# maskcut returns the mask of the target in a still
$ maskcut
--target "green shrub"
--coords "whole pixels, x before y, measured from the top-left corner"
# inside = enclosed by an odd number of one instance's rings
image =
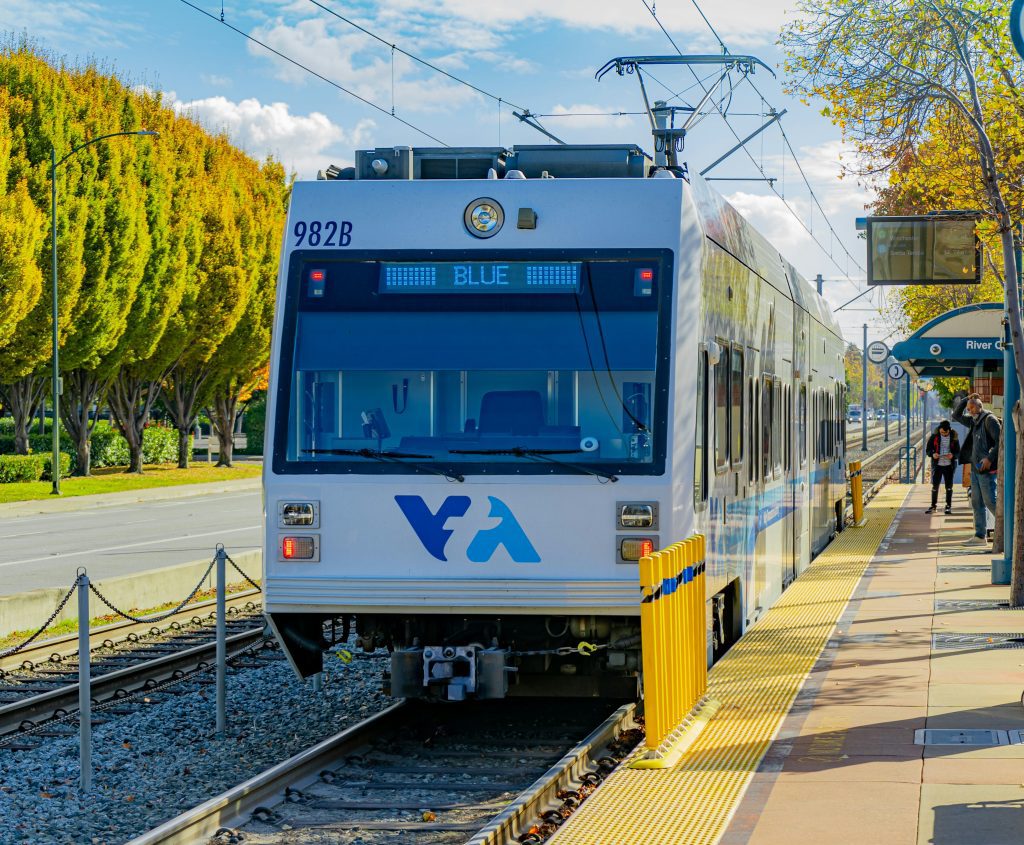
[[[128,444],[117,429],[105,420],[99,420],[93,430],[90,441],[91,466],[95,468],[113,466],[126,466],[129,462]],[[159,426],[150,426],[143,430],[143,461],[147,464],[177,462],[177,430]],[[29,448],[34,455],[49,455],[52,451],[52,440],[50,435],[31,434],[29,438]],[[77,459],[77,450],[71,438],[62,430],[59,449],[71,457],[71,469],[74,469]],[[0,455],[14,455],[14,437],[0,433]]]
[[[0,483],[34,482],[41,479],[43,471],[43,461],[38,455],[0,455]]]
[[[34,456],[40,460],[41,466],[41,473],[40,480],[48,481],[51,480],[52,454]],[[74,464],[73,455],[61,451],[60,456],[60,472],[62,477],[66,477],[70,475]]]

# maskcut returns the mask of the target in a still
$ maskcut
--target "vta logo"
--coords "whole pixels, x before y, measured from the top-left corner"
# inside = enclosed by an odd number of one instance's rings
[[[489,495],[490,510],[489,517],[500,519],[499,523],[492,528],[479,530],[469,544],[465,555],[472,562],[488,562],[500,546],[504,546],[512,560],[518,563],[540,563],[540,557],[508,506],[498,498]],[[446,561],[445,548],[454,531],[446,527],[447,520],[464,517],[471,506],[471,499],[466,496],[448,496],[434,514],[420,496],[398,495],[394,498],[418,537],[428,552],[438,560]]]

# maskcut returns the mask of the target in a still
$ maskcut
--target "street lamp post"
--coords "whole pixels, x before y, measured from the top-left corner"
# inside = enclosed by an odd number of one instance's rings
[[[159,133],[149,130],[137,130],[109,133],[92,139],[72,149],[58,161],[55,146],[51,146],[51,245],[52,267],[52,404],[53,408],[52,429],[52,452],[51,463],[52,495],[60,495],[59,406],[59,398],[62,392],[62,386],[59,371],[58,283],[56,201],[57,203],[56,172],[57,168],[73,155],[92,144],[118,136],[150,136],[159,137]]]

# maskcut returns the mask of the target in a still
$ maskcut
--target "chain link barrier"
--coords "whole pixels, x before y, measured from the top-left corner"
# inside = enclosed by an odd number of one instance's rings
[[[246,574],[229,555],[225,555],[226,559],[231,565],[248,584],[259,592],[262,592],[261,586]]]
[[[49,628],[74,594],[79,585],[77,577],[67,592],[60,601],[55,609],[45,623],[25,640],[20,644],[7,649],[0,652],[0,659],[6,658],[15,655],[22,651],[35,641],[37,638]]]
[[[89,587],[90,591],[96,595],[105,606],[118,616],[133,622],[143,624],[158,623],[180,612],[185,606],[189,604],[202,587],[207,578],[210,574],[216,562],[216,558],[214,558],[190,594],[175,607],[157,616],[150,616],[145,618],[137,617],[118,608],[107,599],[90,580]]]

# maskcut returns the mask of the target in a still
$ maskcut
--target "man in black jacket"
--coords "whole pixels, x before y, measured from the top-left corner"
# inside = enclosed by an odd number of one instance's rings
[[[943,419],[927,442],[926,455],[931,458],[932,484],[931,507],[925,512],[930,514],[936,511],[940,483],[944,481],[946,490],[946,503],[944,513],[948,515],[952,513],[953,478],[958,456],[960,452],[960,445],[957,433],[952,429],[949,421]]]
[[[1001,426],[997,418],[986,410],[978,394],[974,393],[959,402],[953,413],[953,419],[969,429],[960,457],[961,463],[969,462],[971,466],[971,496],[975,525],[975,536],[965,541],[964,545],[981,546],[985,545],[987,533],[986,509],[995,515],[996,499],[996,475]]]

